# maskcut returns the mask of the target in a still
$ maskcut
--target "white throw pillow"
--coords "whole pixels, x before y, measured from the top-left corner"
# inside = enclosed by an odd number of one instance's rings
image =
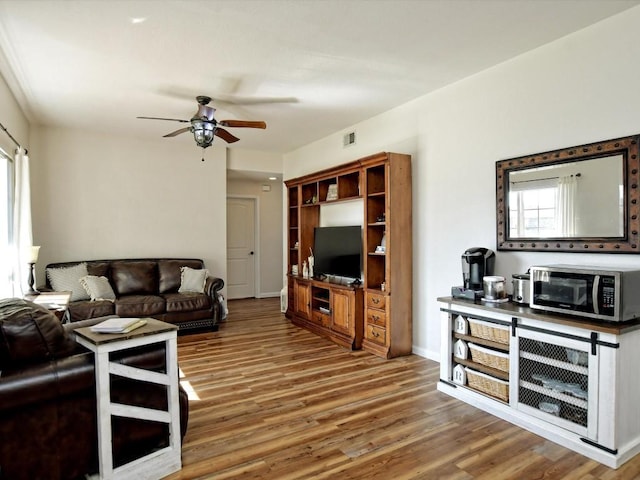
[[[208,277],[209,273],[207,269],[194,269],[184,266],[181,269],[181,284],[178,291],[180,293],[193,292],[200,293],[204,293],[205,286],[207,277]]]
[[[116,296],[107,278],[103,276],[97,276],[88,275],[80,279],[81,284],[89,295],[92,301],[101,300],[115,301]]]
[[[86,300],[90,298],[86,291],[80,283],[80,279],[88,275],[87,264],[84,262],[71,267],[55,268],[51,268],[46,271],[50,283],[54,291],[72,291],[70,301]]]

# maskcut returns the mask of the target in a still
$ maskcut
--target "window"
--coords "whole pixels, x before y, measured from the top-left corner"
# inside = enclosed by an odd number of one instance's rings
[[[8,259],[12,258],[10,247],[11,243],[12,217],[13,177],[13,163],[9,156],[0,148],[0,258],[4,259]],[[11,266],[12,262],[6,261],[0,262],[0,298],[11,296],[12,292],[11,284],[12,270]]]

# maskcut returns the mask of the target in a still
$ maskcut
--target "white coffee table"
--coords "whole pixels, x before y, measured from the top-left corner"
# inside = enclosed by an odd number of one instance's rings
[[[98,428],[99,478],[123,480],[128,479],[143,479],[156,480],[181,469],[181,452],[178,360],[177,362],[177,326],[149,318],[146,325],[125,334],[115,334],[95,333],[88,327],[79,328],[75,330],[77,342],[95,353],[96,392]],[[111,416],[125,417],[165,423],[169,425],[169,445],[161,449],[116,468],[113,466]],[[110,375],[115,375],[143,382],[148,382],[167,386],[167,398],[168,410],[165,411],[111,402],[110,387]],[[109,358],[110,353],[164,341],[166,348],[166,374],[111,362]]]

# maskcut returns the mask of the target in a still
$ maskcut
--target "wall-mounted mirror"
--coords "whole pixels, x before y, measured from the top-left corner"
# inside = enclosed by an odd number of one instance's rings
[[[633,136],[500,161],[496,162],[497,224],[497,250],[548,251],[618,253],[639,253],[640,210],[638,187],[640,178],[639,135]]]

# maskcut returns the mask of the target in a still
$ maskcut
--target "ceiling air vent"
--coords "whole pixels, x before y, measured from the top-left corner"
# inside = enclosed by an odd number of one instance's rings
[[[356,133],[354,132],[349,132],[344,135],[343,140],[343,146],[346,147],[353,145],[356,143]]]

